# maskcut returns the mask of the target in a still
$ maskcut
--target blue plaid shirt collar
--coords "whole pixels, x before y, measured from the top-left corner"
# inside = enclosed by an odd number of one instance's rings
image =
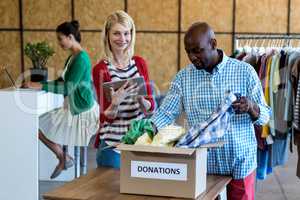
[[[219,49],[216,50],[221,54],[222,54],[222,60],[218,65],[214,67],[212,74],[215,74],[221,72],[221,71],[224,67],[226,64],[228,60],[228,56],[223,51]],[[191,65],[191,66],[193,70],[197,70],[201,72],[202,73],[207,74],[211,74],[203,69],[199,70],[192,64]]]

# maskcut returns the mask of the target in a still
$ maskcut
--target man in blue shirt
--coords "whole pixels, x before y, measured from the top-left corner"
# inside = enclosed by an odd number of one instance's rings
[[[224,98],[227,91],[241,94],[241,98],[233,103],[233,107],[236,113],[230,120],[230,124],[226,133],[219,140],[228,142],[222,147],[209,149],[208,154],[208,164],[207,169],[209,174],[229,175],[233,177],[233,181],[228,185],[228,199],[233,200],[237,199],[254,200],[254,183],[255,179],[254,172],[257,166],[256,156],[257,144],[253,124],[265,125],[269,120],[271,112],[265,101],[260,81],[253,67],[246,63],[227,57],[223,51],[217,48],[217,42],[214,32],[207,23],[196,22],[190,27],[185,35],[184,40],[185,49],[191,63],[179,72],[172,81],[170,88],[161,106],[151,119],[152,122],[158,130],[163,127],[172,123],[180,114],[183,109],[186,114],[189,127],[206,120]]]

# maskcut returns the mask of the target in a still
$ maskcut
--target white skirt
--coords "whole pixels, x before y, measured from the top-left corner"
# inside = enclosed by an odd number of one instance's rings
[[[81,113],[76,115],[71,114],[69,106],[68,100],[66,97],[63,107],[54,110],[44,114],[39,117],[39,128],[47,138],[55,143],[62,145],[75,146],[88,146],[90,139],[93,135],[97,133],[99,126],[99,107],[97,102],[95,100],[93,107],[87,111]]]

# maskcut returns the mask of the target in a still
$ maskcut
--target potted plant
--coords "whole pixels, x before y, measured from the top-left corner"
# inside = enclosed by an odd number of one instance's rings
[[[32,62],[33,67],[30,70],[31,77],[31,81],[35,82],[46,81],[47,81],[48,73],[46,66],[46,64],[49,58],[54,54],[54,50],[50,47],[46,41],[42,41],[44,42],[31,43],[27,43],[25,46],[25,55],[29,57]]]

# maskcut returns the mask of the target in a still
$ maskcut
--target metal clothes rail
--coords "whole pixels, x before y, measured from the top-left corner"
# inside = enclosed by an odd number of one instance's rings
[[[235,35],[234,38],[234,49],[237,49],[239,44],[239,41],[244,40],[248,41],[263,40],[269,40],[273,41],[278,40],[284,41],[283,42],[285,46],[290,46],[292,40],[300,40],[300,35]]]

